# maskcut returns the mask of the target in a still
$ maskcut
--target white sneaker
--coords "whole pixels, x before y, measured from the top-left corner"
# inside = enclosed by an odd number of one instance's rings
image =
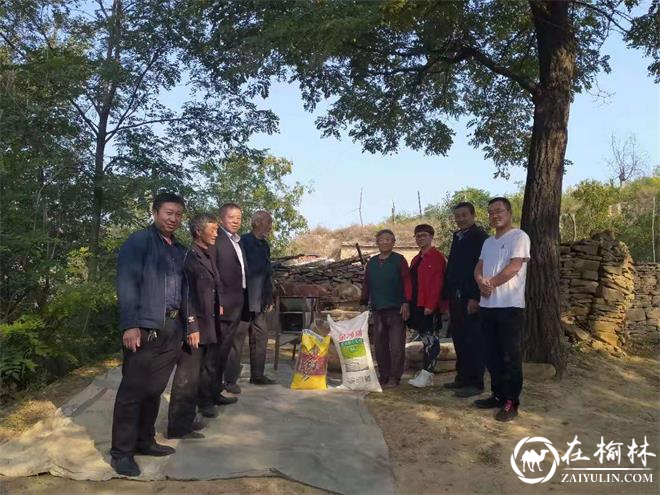
[[[409,384],[415,387],[420,388],[424,388],[433,385],[433,373],[429,372],[425,370],[421,370],[414,378],[408,381]]]
[[[415,373],[413,378],[409,379],[407,383],[411,385],[414,385],[412,384],[416,383],[417,379],[420,374],[419,370],[418,372]]]

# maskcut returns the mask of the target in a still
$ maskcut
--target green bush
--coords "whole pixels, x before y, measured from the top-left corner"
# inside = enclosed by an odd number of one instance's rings
[[[10,324],[0,324],[0,396],[10,395],[16,390],[35,378],[40,360],[48,357],[49,350],[47,345],[40,340],[40,334],[45,328],[44,320],[35,315],[24,315]]]
[[[13,396],[18,390],[43,385],[81,365],[88,363],[119,350],[120,342],[117,326],[117,311],[114,290],[109,284],[88,282],[64,287],[50,303],[43,315],[25,314],[13,322],[0,325],[0,399],[5,400]]]

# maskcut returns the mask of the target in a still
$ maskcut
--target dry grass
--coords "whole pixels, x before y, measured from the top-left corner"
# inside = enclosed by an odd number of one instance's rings
[[[104,359],[91,365],[84,366],[73,371],[64,377],[37,391],[26,391],[12,403],[0,409],[0,444],[28,429],[39,421],[52,414],[78,392],[82,390],[91,383],[95,376],[121,364],[121,360],[117,356]]]
[[[292,240],[287,249],[292,254],[304,253],[309,254],[315,254],[328,257],[335,257],[338,253],[342,243],[375,243],[375,232],[386,227],[394,232],[399,245],[414,245],[413,229],[418,223],[429,223],[439,230],[436,220],[414,218],[393,223],[370,224],[362,226],[354,224],[349,226],[333,230],[323,227],[317,227],[302,234]],[[447,236],[451,237],[451,228],[445,228],[436,234],[436,239],[441,245]]]

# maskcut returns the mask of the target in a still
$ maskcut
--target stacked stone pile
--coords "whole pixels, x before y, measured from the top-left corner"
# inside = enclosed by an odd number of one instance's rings
[[[626,314],[634,298],[634,271],[632,259],[626,245],[615,240],[609,234],[597,234],[591,238],[569,244],[562,244],[560,248],[561,262],[561,279],[560,283],[563,320],[584,330],[592,337],[619,348],[626,342],[625,331]]]
[[[660,344],[660,264],[654,263],[635,263],[635,273],[634,281],[635,289],[635,298],[627,314],[627,330],[631,344],[645,346]]]
[[[364,276],[364,266],[362,262],[367,262],[370,256],[354,257],[334,262],[327,260],[320,260],[309,263],[296,265],[278,264],[274,265],[274,277],[278,282],[282,284],[294,282],[296,283],[336,285],[344,283],[348,283],[361,284]]]

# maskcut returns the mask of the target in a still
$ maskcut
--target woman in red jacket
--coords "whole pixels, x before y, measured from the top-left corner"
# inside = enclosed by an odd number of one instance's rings
[[[414,257],[410,266],[410,270],[413,290],[411,306],[411,315],[407,325],[417,331],[422,339],[424,356],[423,368],[409,383],[414,386],[422,388],[432,385],[433,373],[440,350],[440,341],[436,326],[436,319],[439,313],[445,309],[446,303],[441,300],[446,264],[445,256],[432,245],[435,231],[432,226],[425,224],[416,225],[414,232],[416,242],[420,249],[419,254]]]

